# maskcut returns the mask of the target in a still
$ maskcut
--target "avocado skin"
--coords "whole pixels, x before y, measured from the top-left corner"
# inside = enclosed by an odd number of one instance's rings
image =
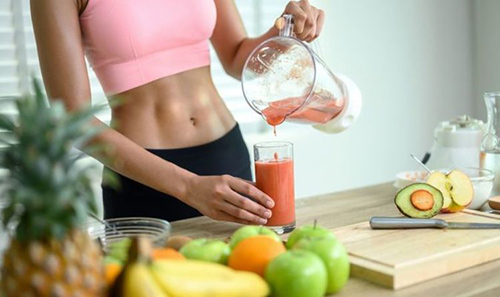
[[[404,215],[408,217],[415,218],[430,218],[434,216],[439,213],[442,207],[443,203],[443,197],[441,192],[436,188],[426,183],[413,183],[401,189],[396,195],[394,200],[395,204],[400,212]],[[430,210],[424,211],[419,210],[415,208],[412,204],[410,199],[412,193],[418,190],[425,190],[429,192],[433,195],[434,201],[434,206]]]

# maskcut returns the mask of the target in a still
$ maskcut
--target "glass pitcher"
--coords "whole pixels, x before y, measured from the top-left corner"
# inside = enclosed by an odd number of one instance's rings
[[[355,84],[346,77],[332,73],[321,58],[305,43],[295,38],[293,34],[293,15],[283,15],[284,25],[280,30],[279,36],[268,39],[255,48],[245,62],[241,78],[244,97],[252,109],[261,115],[271,125],[275,126],[287,121],[309,124],[313,124],[315,128],[326,132],[335,133],[347,129],[355,120],[358,116],[361,108],[361,93]]]
[[[500,195],[500,112],[500,92],[495,93],[484,93],[484,99],[487,111],[487,129],[481,144],[481,152],[480,163],[482,168],[489,169],[495,173],[495,180],[492,195],[495,196]]]

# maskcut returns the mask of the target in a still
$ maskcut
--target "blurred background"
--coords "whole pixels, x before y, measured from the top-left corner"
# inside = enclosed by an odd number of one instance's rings
[[[218,90],[242,127],[250,151],[256,142],[276,139],[291,141],[295,145],[296,193],[298,198],[392,181],[397,172],[418,168],[409,156],[410,152],[421,157],[432,147],[434,129],[440,122],[465,114],[486,121],[486,116],[482,93],[489,91],[500,91],[500,35],[497,22],[500,11],[500,0],[317,0],[311,2],[326,12],[326,22],[319,43],[322,57],[333,71],[347,75],[357,83],[363,94],[363,109],[359,120],[352,128],[338,135],[328,135],[298,124],[285,124],[278,128],[278,138],[274,136],[263,120],[254,113],[243,99],[239,82],[226,75],[213,53],[212,58],[212,71]],[[0,96],[16,96],[28,90],[30,74],[40,75],[29,11],[29,0],[0,0]],[[250,37],[267,31],[282,12],[288,0],[236,0]],[[94,75],[90,70],[91,76],[93,103],[105,103],[105,97]],[[100,168],[95,172],[95,190],[100,191]],[[98,116],[105,121],[109,121],[109,112],[104,112]],[[9,106],[1,105],[2,112],[10,112]],[[96,162],[87,157],[81,162]]]

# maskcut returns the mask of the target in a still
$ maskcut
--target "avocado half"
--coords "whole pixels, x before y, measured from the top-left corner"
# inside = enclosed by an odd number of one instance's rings
[[[434,216],[439,213],[443,205],[443,196],[441,192],[435,187],[425,183],[415,183],[405,187],[398,192],[395,197],[395,203],[397,207],[401,213],[408,217],[417,218],[430,218]],[[428,199],[432,199],[431,203],[427,203],[428,207],[421,209],[417,208],[414,204],[414,200],[416,200],[411,197],[417,192],[421,194],[419,191],[425,191],[425,195]],[[422,208],[419,204],[418,206]]]

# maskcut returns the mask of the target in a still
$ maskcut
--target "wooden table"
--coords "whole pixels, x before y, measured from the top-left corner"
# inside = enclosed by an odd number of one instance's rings
[[[312,224],[316,218],[321,226],[331,229],[360,222],[366,221],[372,216],[393,216],[399,214],[393,203],[394,196],[396,191],[392,184],[388,183],[343,192],[301,199],[297,200],[296,205],[297,225]],[[345,288],[335,296],[423,296],[427,297],[434,296],[500,296],[500,260],[468,269],[454,274],[436,279],[397,291],[384,288],[356,278],[351,278]],[[203,217],[173,222],[173,235],[185,235],[193,237],[226,238],[232,234],[240,225],[216,221]]]

